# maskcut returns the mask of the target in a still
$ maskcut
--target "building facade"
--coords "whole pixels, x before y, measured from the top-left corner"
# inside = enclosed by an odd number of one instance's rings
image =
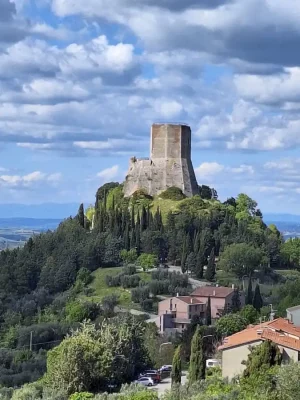
[[[159,302],[158,308],[158,312],[157,325],[161,333],[165,333],[166,332],[170,333],[181,332],[190,324],[193,317],[197,316],[205,321],[206,315],[206,303],[204,303],[195,297],[189,296],[178,296],[176,297],[171,297]]]
[[[245,368],[244,361],[246,361],[251,350],[251,346],[256,346],[268,339],[277,345],[282,355],[282,360],[284,363],[293,362],[298,362],[300,359],[300,329],[294,326],[288,319],[278,318],[278,319],[253,326],[252,325],[241,331],[224,339],[222,344],[219,348],[222,352],[222,376],[225,378],[231,379],[242,374]]]

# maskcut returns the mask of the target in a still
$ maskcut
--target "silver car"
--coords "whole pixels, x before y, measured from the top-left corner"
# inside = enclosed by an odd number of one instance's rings
[[[142,377],[138,379],[139,380],[134,381],[134,383],[149,387],[154,385],[154,382],[152,378],[148,377]]]

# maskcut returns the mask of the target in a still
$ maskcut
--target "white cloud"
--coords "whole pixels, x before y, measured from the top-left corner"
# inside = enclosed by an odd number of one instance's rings
[[[119,175],[119,165],[115,165],[113,166],[105,169],[97,173],[97,177],[101,178],[104,182],[106,182],[111,180],[115,178]]]
[[[51,182],[56,182],[61,179],[61,173],[50,174],[46,174],[40,171],[35,171],[25,175],[12,175],[6,174],[0,175],[0,186],[4,187],[19,188],[23,188],[30,187],[38,183],[48,182],[53,183]]]

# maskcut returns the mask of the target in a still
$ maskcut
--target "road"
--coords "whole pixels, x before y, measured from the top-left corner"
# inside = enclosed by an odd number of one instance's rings
[[[189,282],[192,286],[194,288],[205,286],[209,285],[209,283],[205,281],[196,280],[196,279],[189,277]],[[182,274],[181,267],[179,266],[169,266],[168,271],[173,272],[178,272]]]
[[[162,382],[150,388],[149,389],[157,392],[159,397],[161,397],[165,392],[166,391],[171,389],[171,379],[170,377],[162,380]],[[183,385],[186,383],[187,379],[187,374],[188,373],[184,372],[183,373],[181,384]]]

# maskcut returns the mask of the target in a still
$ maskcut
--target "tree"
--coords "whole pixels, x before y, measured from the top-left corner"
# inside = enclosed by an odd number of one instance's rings
[[[253,296],[252,281],[251,276],[250,274],[248,285],[247,293],[246,298],[246,302],[245,300],[246,305],[252,305],[253,301]]]
[[[237,287],[236,289],[235,287],[231,302],[231,312],[235,313],[236,312],[240,311],[241,306],[240,293]]]
[[[81,204],[78,211],[77,218],[80,225],[80,226],[84,227],[85,225],[85,219],[84,210],[84,206],[85,205]]]
[[[209,186],[205,185],[201,185],[200,187],[199,185],[199,192],[200,196],[202,199],[206,199],[208,200],[212,199],[212,190]]]
[[[219,336],[224,337],[226,337],[245,329],[248,324],[247,320],[241,315],[238,313],[234,314],[229,314],[225,315],[217,320],[216,325],[216,330]]]
[[[210,295],[208,298],[206,312],[206,325],[209,326],[210,326],[212,322],[211,313],[211,300]]]
[[[187,271],[194,272],[195,272],[196,266],[196,256],[194,252],[190,252],[192,253],[189,253],[186,259],[185,265],[187,270]]]
[[[268,340],[266,340],[261,344],[252,348],[250,353],[246,362],[244,363],[246,367],[243,373],[244,378],[249,378],[250,376],[258,374],[266,369],[268,369],[273,366],[281,364],[282,358],[280,351],[277,345]]]
[[[176,384],[180,384],[181,382],[182,369],[181,362],[181,346],[178,346],[176,350],[175,351],[172,364],[172,368],[171,377],[172,385]]]
[[[256,309],[251,305],[245,305],[247,306],[243,307],[239,314],[244,318],[246,319],[248,324],[253,324],[257,322],[259,314],[258,313]]]
[[[138,256],[137,255],[136,249],[132,249],[127,251],[128,250],[122,249],[120,253],[120,256],[122,260],[125,265],[130,264],[134,264],[137,260]]]
[[[205,280],[206,278],[209,282],[210,281],[214,280],[216,271],[215,270],[215,256],[214,247],[211,251],[210,256],[208,262],[207,268],[205,272]]]
[[[255,288],[253,300],[253,306],[259,313],[263,305],[263,300],[260,292],[260,288],[258,284],[257,284]]]
[[[259,268],[262,264],[266,263],[266,255],[264,251],[260,248],[258,248],[251,244],[245,243],[235,243],[226,247],[225,250],[221,253],[220,258],[218,265],[219,268],[226,271],[231,271],[241,278],[245,275],[249,276],[253,273],[255,269]]]
[[[198,326],[194,334],[191,345],[191,352],[189,370],[189,383],[194,383],[201,380],[205,379],[205,374],[206,362],[204,353],[203,342],[203,327]]]
[[[152,254],[142,253],[137,260],[137,264],[142,267],[143,271],[146,271],[150,269],[155,267],[157,263],[157,258]]]

